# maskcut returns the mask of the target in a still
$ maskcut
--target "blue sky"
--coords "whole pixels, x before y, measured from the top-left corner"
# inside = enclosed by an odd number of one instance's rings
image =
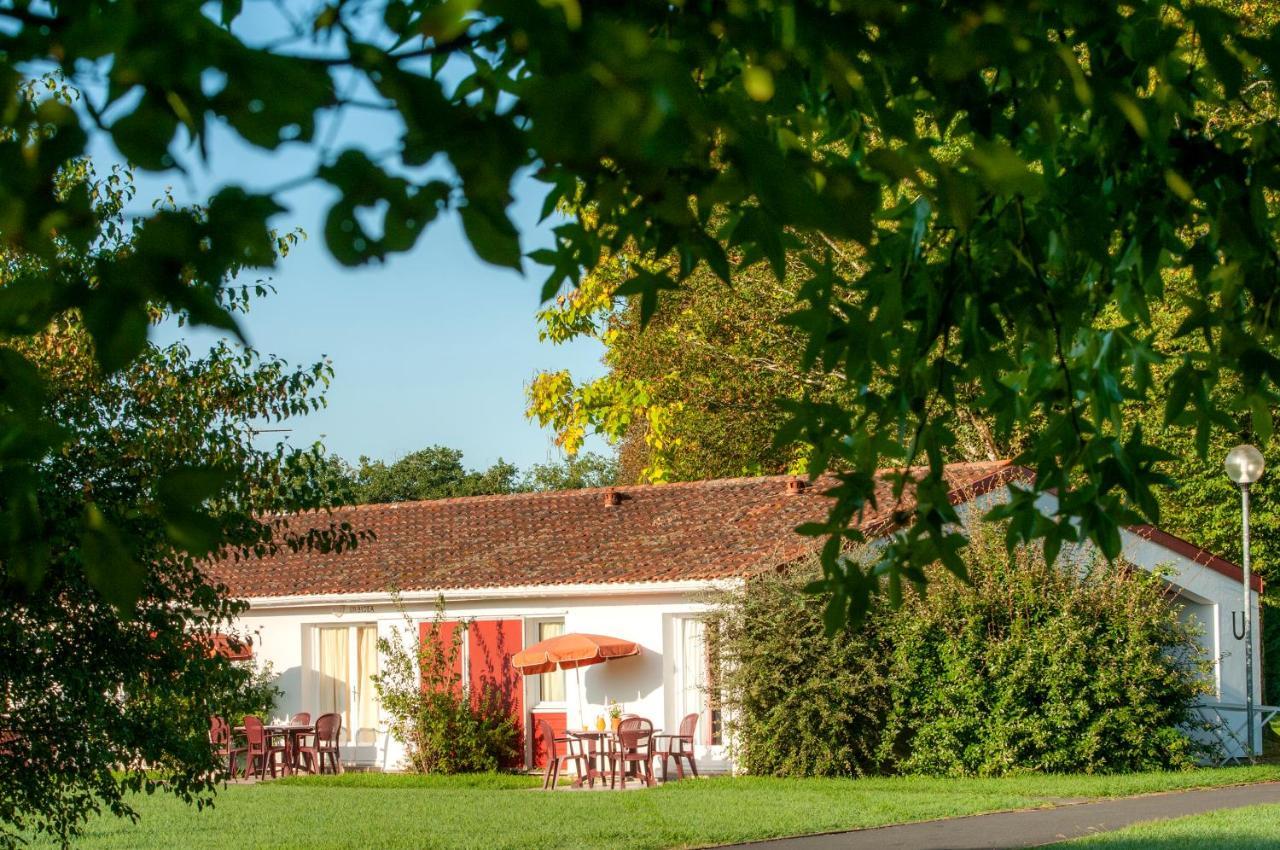
[[[538,342],[535,318],[541,280],[537,268],[528,263],[528,276],[492,267],[475,258],[455,215],[437,220],[413,251],[375,266],[349,270],[333,262],[323,244],[322,224],[333,193],[322,185],[309,185],[280,196],[288,211],[273,222],[281,231],[300,226],[309,236],[270,276],[279,293],[258,303],[243,325],[253,346],[298,364],[328,356],[337,372],[325,410],[294,422],[290,441],[302,445],[321,438],[330,450],[354,462],[361,454],[389,460],[415,449],[438,443],[463,450],[468,466],[485,467],[500,456],[524,467],[557,455],[549,434],[524,417],[524,387],[539,369],[569,368],[577,378],[601,374],[600,347],[591,340],[559,346]],[[202,163],[192,149],[179,158],[188,173],[138,174],[136,207],[141,211],[170,187],[179,202],[199,202],[220,186],[234,184],[262,190],[313,170],[316,150],[293,144],[271,155],[247,147],[229,131],[218,127],[209,139],[209,159]],[[319,137],[338,151],[353,145],[374,152],[395,147],[397,124],[380,113],[351,113],[336,128],[322,127]],[[524,236],[525,251],[547,241],[547,232],[536,225],[544,192],[541,184],[525,179],[516,188],[517,201],[511,211]],[[109,138],[96,140],[93,157],[101,173],[121,159]],[[161,342],[184,336],[194,347],[208,344],[209,335],[163,328],[156,337]],[[588,448],[606,449],[597,441]]]

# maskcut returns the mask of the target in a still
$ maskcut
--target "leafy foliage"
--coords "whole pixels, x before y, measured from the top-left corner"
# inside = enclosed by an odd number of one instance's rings
[[[548,269],[544,298],[632,250],[614,294],[635,299],[641,324],[700,266],[723,279],[761,262],[781,281],[793,259],[809,270],[784,321],[802,331],[801,369],[841,376],[847,402],[805,395],[789,406],[780,444],[803,444],[809,472],[836,467],[845,478],[827,524],[807,530],[829,536],[823,562],[833,621],[862,617],[885,575],[895,587],[937,560],[959,573],[963,543],[941,479],[944,459],[958,441],[951,414],[965,394],[989,415],[997,442],[1030,428],[1020,459],[1037,470],[1036,489],[1060,493],[1061,514],[1043,518],[1029,492],[1001,510],[1013,542],[1043,541],[1050,556],[1081,537],[1117,556],[1120,524],[1158,517],[1159,451],[1125,406],[1167,391],[1166,420],[1194,430],[1199,452],[1243,414],[1260,440],[1269,439],[1277,396],[1275,194],[1280,187],[1280,130],[1273,119],[1280,39],[1262,4],[1161,0],[1125,4],[1006,2],[848,4],[831,0],[718,4],[336,1],[293,23],[294,37],[259,45],[239,38],[240,0],[134,6],[88,0],[50,7],[16,4],[1,10],[0,240],[36,261],[4,286],[5,334],[31,335],[68,307],[81,309],[103,369],[121,369],[145,347],[147,305],[157,303],[214,327],[236,324],[217,296],[229,273],[275,262],[269,219],[281,210],[276,192],[225,187],[200,211],[159,210],[139,220],[131,252],[89,251],[98,233],[86,193],[60,188],[59,175],[99,131],[142,168],[164,169],[180,161],[179,144],[203,151],[211,125],[227,126],[252,147],[314,143],[318,117],[370,106],[394,114],[402,128],[388,156],[344,150],[283,187],[314,179],[337,190],[324,230],[329,249],[341,263],[370,262],[409,248],[444,210],[456,211],[477,254],[496,265],[522,266],[519,234],[507,214],[515,178],[531,168],[549,188],[543,211],[577,210],[530,259]],[[12,576],[37,584],[46,549],[31,470],[59,442],[57,427],[36,413],[40,382],[20,359],[9,358],[0,399],[6,432],[28,435],[1,455],[0,554]],[[927,463],[912,522],[867,564],[842,557],[854,520],[872,496],[872,469]],[[1152,381],[1151,320],[1171,270],[1189,275],[1180,351],[1164,384]],[[31,96],[22,68],[108,77],[78,111],[54,95]],[[87,573],[105,588],[122,560],[103,518],[83,516],[78,530],[103,544],[85,548]],[[201,503],[194,490],[175,497],[175,514]],[[1240,392],[1224,400],[1211,391],[1229,378]],[[646,439],[662,440],[663,424],[650,422]],[[445,176],[420,176],[429,161]]]
[[[592,452],[585,452],[569,457],[565,457],[530,466],[522,475],[520,489],[537,492],[604,487],[612,486],[618,482],[618,464],[616,459]]]
[[[800,440],[780,445],[775,436],[787,418],[786,407],[808,401],[839,405],[851,404],[853,393],[839,372],[803,367],[804,332],[777,319],[793,307],[808,272],[802,262],[790,261],[781,283],[763,263],[739,271],[730,285],[704,268],[686,277],[680,289],[665,296],[647,325],[641,324],[639,304],[616,294],[622,267],[636,259],[629,251],[583,281],[575,291],[561,295],[539,313],[541,339],[559,343],[586,336],[603,344],[607,374],[580,385],[565,371],[539,373],[527,388],[529,416],[554,429],[558,444],[575,451],[588,432],[619,443],[623,481],[686,480],[805,471],[808,448]],[[973,460],[1009,456],[990,439],[989,427],[967,408],[959,408],[958,445],[946,455],[951,459]]]
[[[458,678],[459,661],[466,632],[462,627],[445,630],[443,599],[439,600],[435,616],[419,641],[413,621],[405,614],[405,630],[378,640],[381,670],[372,677],[382,708],[390,718],[391,732],[406,745],[408,770],[424,774],[445,774],[494,771],[520,762],[520,733],[509,708],[495,692],[469,693]]]
[[[1096,560],[1069,559],[1052,567],[1032,547],[1019,547],[1011,558],[995,533],[977,533],[967,559],[971,586],[949,576],[935,580],[927,595],[910,595],[897,610],[878,605],[861,631],[824,635],[822,601],[802,591],[816,564],[795,575],[761,577],[731,596],[718,615],[728,688],[742,763],[749,772],[782,775],[855,775],[890,772],[988,776],[1020,772],[1119,772],[1191,766],[1200,752],[1183,729],[1194,719],[1191,707],[1208,688],[1209,667],[1192,628],[1181,622],[1157,576]]]
[[[461,451],[436,445],[410,453],[389,464],[362,456],[354,476],[354,496],[358,503],[375,503],[510,493],[517,488],[518,468],[500,459],[486,471],[468,471],[463,467]]]
[[[207,650],[213,635],[228,628],[242,608],[210,575],[222,559],[255,557],[283,546],[342,544],[349,534],[335,527],[302,538],[273,516],[323,503],[323,494],[303,472],[320,450],[258,445],[255,427],[301,415],[320,406],[330,372],[325,361],[300,368],[225,342],[198,356],[186,347],[145,345],[124,369],[104,373],[86,314],[68,310],[38,334],[10,339],[0,348],[0,361],[30,371],[27,388],[40,387],[29,414],[58,424],[56,451],[31,433],[21,451],[40,445],[39,460],[24,472],[5,467],[6,509],[39,519],[40,532],[26,560],[0,559],[0,726],[7,741],[0,749],[0,847],[24,832],[45,832],[65,843],[93,811],[130,815],[129,792],[165,790],[187,801],[207,801],[215,786],[216,765],[207,741],[209,717],[267,699],[267,690],[254,673]],[[81,191],[100,197],[101,234],[113,253],[127,255],[134,245],[119,208],[129,177],[121,172],[97,182],[86,165],[80,172]],[[31,259],[16,255],[0,273],[19,272]],[[20,476],[32,499],[15,501]],[[173,315],[156,307],[150,320],[173,320]],[[20,430],[8,432],[14,448],[25,439]],[[5,534],[20,536],[21,527],[8,525]]]
[[[227,697],[223,703],[226,707],[221,714],[226,718],[238,722],[241,717],[252,715],[261,718],[273,718],[279,700],[285,693],[277,686],[278,678],[270,661],[260,665],[250,662],[241,662],[249,677],[242,688]]]
[[[407,454],[390,463],[363,457],[355,470],[340,458],[330,455],[319,457],[308,471],[332,496],[334,503],[380,503],[471,496],[508,494],[518,492],[577,489],[612,485],[617,478],[617,464],[613,459],[590,452],[571,457],[563,457],[532,465],[524,471],[500,458],[486,470],[469,470],[464,466],[462,451],[437,445]]]

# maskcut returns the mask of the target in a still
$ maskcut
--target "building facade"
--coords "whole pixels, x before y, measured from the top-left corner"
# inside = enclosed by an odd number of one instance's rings
[[[342,713],[347,763],[392,771],[400,766],[405,750],[389,733],[369,677],[379,666],[378,638],[418,641],[435,627],[446,636],[463,628],[456,674],[465,687],[498,689],[524,733],[526,764],[538,764],[543,756],[535,720],[546,720],[555,729],[593,727],[611,702],[672,732],[686,714],[698,713],[697,750],[700,768],[717,772],[733,768],[724,715],[717,704],[705,617],[716,591],[812,554],[818,542],[794,533],[797,524],[824,519],[829,502],[822,494],[830,482],[806,484],[786,475],[671,484],[363,506],[290,519],[292,524],[346,523],[367,535],[354,549],[324,555],[304,550],[255,561],[219,564],[217,576],[250,605],[237,630],[252,639],[256,663],[271,665],[283,693],[279,712]],[[1154,528],[1124,531],[1124,558],[1136,567],[1164,570],[1172,603],[1201,626],[1206,653],[1215,660],[1212,699],[1225,718],[1243,698],[1243,642],[1233,633],[1232,614],[1241,611],[1243,595],[1239,568]],[[571,671],[521,677],[510,665],[511,655],[542,639],[569,632],[609,635],[640,643],[641,654]],[[1006,463],[953,465],[947,469],[952,499],[968,522],[1029,474]],[[887,514],[867,513],[861,524],[869,534],[889,531]],[[881,505],[893,505],[886,480]],[[1040,507],[1052,513],[1052,496],[1045,495]],[[1252,593],[1255,619],[1260,582]]]

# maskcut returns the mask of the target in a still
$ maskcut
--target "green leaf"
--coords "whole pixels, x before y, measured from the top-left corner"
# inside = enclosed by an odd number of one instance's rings
[[[130,617],[141,592],[146,570],[133,558],[132,551],[123,534],[110,523],[97,505],[91,502],[86,507],[80,553],[86,574],[92,586],[124,617]]]
[[[968,154],[968,158],[984,182],[994,191],[1010,194],[1018,194],[1035,197],[1043,192],[1043,178],[1032,170],[1006,142],[985,142],[977,144]]]
[[[521,252],[518,232],[505,213],[499,210],[472,203],[464,206],[459,210],[465,232],[471,245],[481,259],[498,266],[511,268],[517,271],[522,271]]]
[[[149,170],[156,171],[169,169],[174,163],[169,151],[179,123],[172,111],[159,99],[148,93],[139,102],[134,110],[116,121],[110,128],[111,137],[128,162]]]
[[[1264,445],[1270,441],[1273,433],[1273,421],[1270,402],[1266,397],[1260,394],[1251,394],[1248,399],[1252,429],[1258,441]]]
[[[615,289],[615,294],[621,297],[640,296],[640,315],[642,327],[646,327],[657,310],[660,292],[664,290],[674,290],[679,288],[679,284],[665,275],[656,273],[641,268],[636,270],[636,274]]]

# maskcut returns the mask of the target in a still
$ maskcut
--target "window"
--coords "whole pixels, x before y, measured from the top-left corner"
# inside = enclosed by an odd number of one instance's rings
[[[318,650],[316,705],[319,714],[334,712],[341,715],[344,739],[358,744],[374,740],[379,722],[379,709],[375,687],[370,679],[378,670],[377,643],[377,626],[370,624],[347,626],[325,626],[317,628]]]
[[[723,744],[723,721],[720,700],[717,637],[715,629],[700,618],[684,617],[677,620],[676,684],[677,688],[677,706],[680,718],[692,712],[701,715],[697,735],[700,741],[714,745]]]
[[[564,703],[566,698],[565,693],[565,674],[563,670],[556,670],[551,672],[540,674],[538,678],[538,702],[547,703]],[[548,621],[537,622],[537,640],[541,641],[564,634],[565,627],[563,621]]]

